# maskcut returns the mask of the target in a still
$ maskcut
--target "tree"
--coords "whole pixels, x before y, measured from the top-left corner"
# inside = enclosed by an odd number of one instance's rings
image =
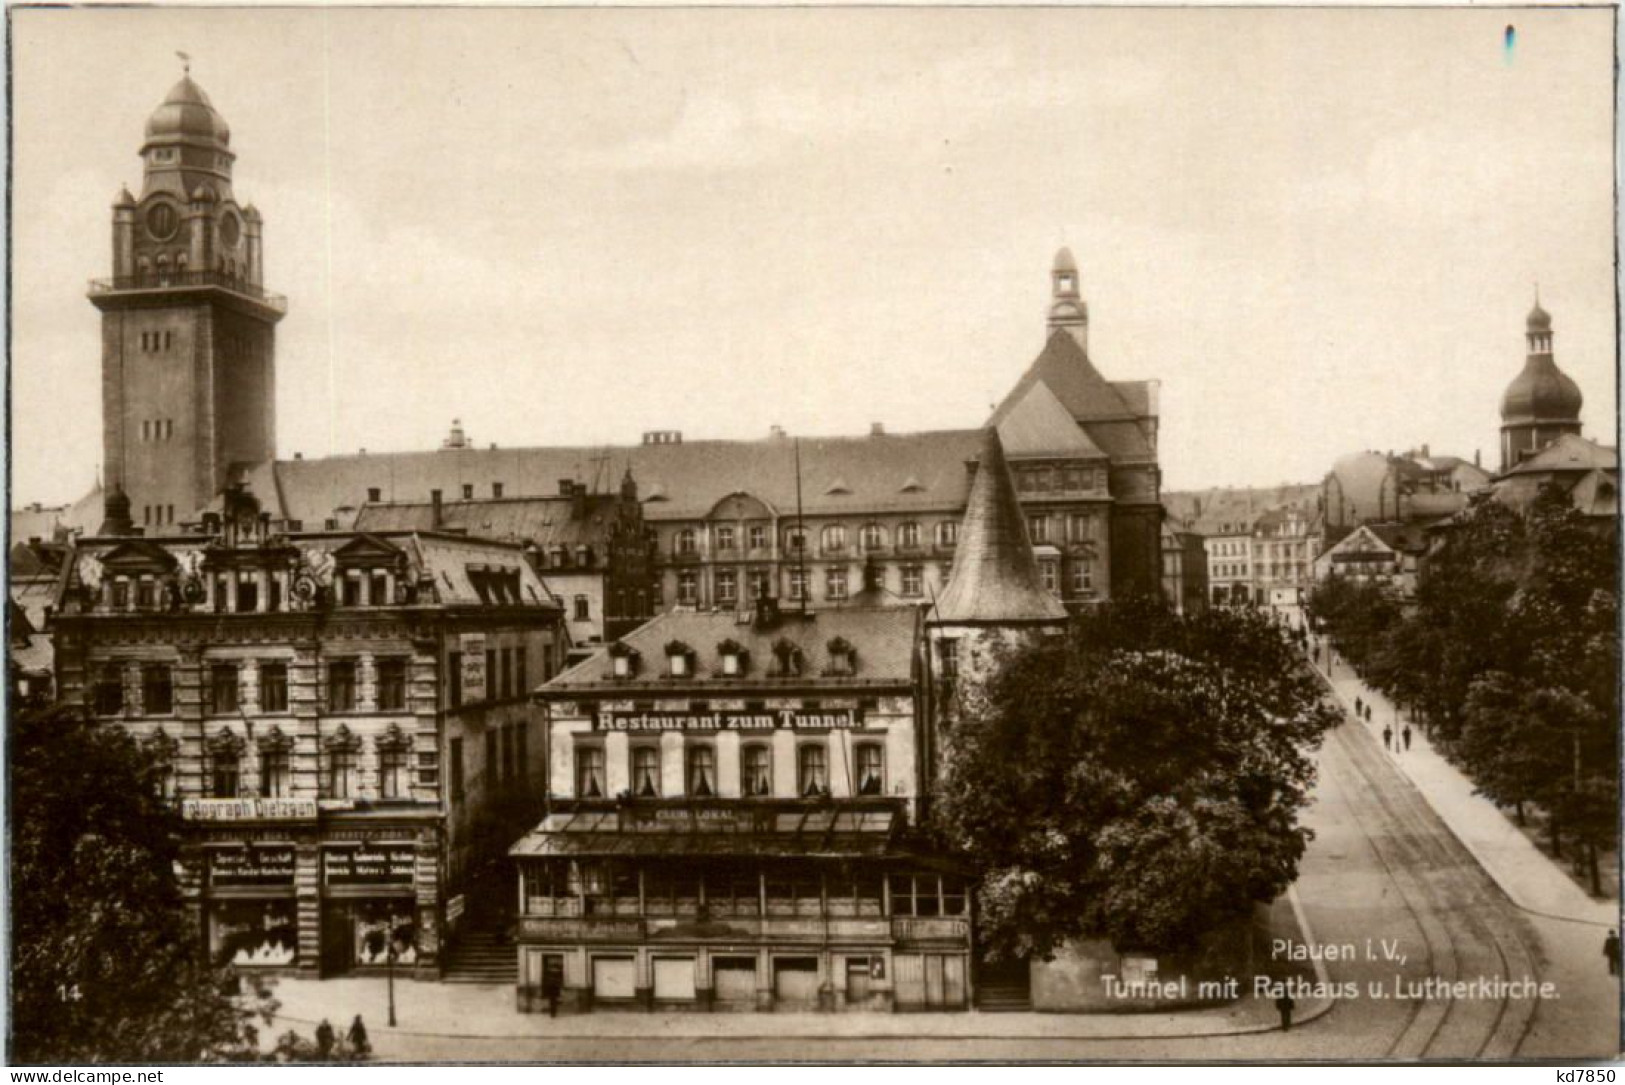
[[[238,996],[239,981],[230,968],[211,967],[201,952],[196,931],[185,920],[175,874],[181,824],[172,805],[157,798],[156,763],[121,728],[98,724],[73,708],[23,709],[12,718],[11,769],[12,1059],[29,1063],[180,1063],[258,1058],[256,1019],[268,1024],[277,1005],[260,989]]]
[[[980,710],[957,723],[947,741],[946,772],[935,815],[940,833],[978,868],[979,935],[988,958],[1048,958],[1066,939],[1107,936],[1120,948],[1159,952],[1191,947],[1199,936],[1274,898],[1292,881],[1310,833],[1297,822],[1315,774],[1310,752],[1337,717],[1318,683],[1274,624],[1255,612],[1214,610],[1192,617],[1177,617],[1156,601],[1137,599],[1110,603],[1076,619],[1066,634],[1009,654],[989,682]]]

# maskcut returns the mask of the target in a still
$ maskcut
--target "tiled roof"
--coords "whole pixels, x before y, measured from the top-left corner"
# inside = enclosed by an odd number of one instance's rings
[[[540,689],[556,693],[589,689],[608,693],[641,682],[675,682],[666,678],[665,645],[678,640],[693,650],[692,674],[683,681],[756,685],[772,683],[773,645],[783,638],[801,649],[802,664],[798,685],[822,679],[830,668],[829,643],[839,637],[856,649],[856,668],[850,678],[830,676],[828,682],[911,684],[919,618],[913,607],[820,609],[804,615],[786,610],[773,624],[759,624],[732,612],[672,611],[655,618],[622,638],[619,643],[638,652],[641,666],[634,680],[611,683],[611,659],[607,648],[560,674]],[[723,677],[717,646],[728,639],[737,642],[748,652],[748,667],[744,675]]]
[[[1031,385],[1021,399],[1014,404],[996,426],[1008,457],[1056,455],[1105,458],[1105,454],[1090,440],[1047,385],[1040,381]]]
[[[1073,418],[1080,423],[1094,444],[1116,459],[1154,458],[1155,453],[1140,423],[1149,415],[1149,390],[1145,382],[1109,382],[1096,370],[1077,341],[1063,329],[1052,332],[1044,348],[993,413],[988,424],[999,426],[1025,397],[1032,386],[1041,382],[1047,386]]]
[[[933,621],[944,623],[971,622],[1009,623],[1064,620],[1067,612],[1059,599],[1043,588],[997,429],[990,425],[984,432],[978,467],[960,533],[949,580],[933,610]]]
[[[580,519],[572,517],[572,499],[565,497],[535,497],[443,502],[439,530],[466,531],[470,536],[514,542],[533,541],[544,547],[555,544],[570,546],[600,543],[608,536],[609,516],[603,509],[591,509]],[[435,529],[433,505],[428,502],[365,504],[357,513],[354,528],[359,531],[421,531]],[[605,503],[602,496],[588,500]]]
[[[249,476],[254,493],[269,505],[272,492],[283,516],[316,526],[341,506],[360,508],[370,487],[379,489],[386,501],[421,502],[436,488],[447,498],[460,498],[465,483],[488,495],[492,482],[502,482],[506,496],[533,498],[558,494],[558,480],[568,478],[608,492],[629,465],[650,520],[699,519],[730,493],[751,493],[782,515],[796,510],[796,441],[785,437],[752,441],[697,441],[608,448],[451,449],[278,461],[273,472],[258,468]],[[857,511],[947,510],[962,506],[967,488],[965,463],[975,455],[976,430],[950,430],[862,437],[809,437],[800,439],[802,504],[808,516]]]
[[[1594,441],[1574,434],[1565,434],[1534,455],[1529,457],[1509,471],[1508,475],[1522,475],[1552,472],[1582,472],[1600,469],[1617,469],[1617,450]]]

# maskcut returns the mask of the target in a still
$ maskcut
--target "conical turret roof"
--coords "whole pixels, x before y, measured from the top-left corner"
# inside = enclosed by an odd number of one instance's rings
[[[989,425],[983,432],[979,463],[962,523],[949,582],[934,607],[933,623],[1014,624],[1054,623],[1066,620],[1066,611],[1060,600],[1043,587],[997,429]]]

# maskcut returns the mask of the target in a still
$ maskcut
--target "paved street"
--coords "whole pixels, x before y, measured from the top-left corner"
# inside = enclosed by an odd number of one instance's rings
[[[1267,1028],[1269,1008],[1247,1001],[1222,1013],[1115,1018],[977,1014],[869,1019],[601,1015],[554,1021],[512,1013],[509,990],[402,986],[403,1027],[392,1032],[383,1026],[384,986],[375,979],[284,984],[280,993],[295,1028],[318,1013],[337,1021],[365,1012],[381,1059],[600,1061],[987,1059],[991,1060],[1292,1059],[1477,1059],[1606,1057],[1617,1052],[1618,995],[1599,956],[1601,932],[1588,921],[1531,914],[1516,906],[1423,797],[1373,731],[1351,718],[1329,735],[1319,758],[1320,778],[1307,822],[1315,832],[1296,889],[1314,938],[1322,946],[1347,947],[1352,959],[1328,961],[1327,976],[1334,984],[1356,983],[1358,991],[1287,1034]],[[1507,997],[1479,989],[1394,998],[1396,984],[1421,984],[1431,977],[1461,981],[1526,980],[1552,983],[1554,998]],[[1543,904],[1552,905],[1552,890],[1537,888],[1561,872],[1526,865],[1527,857],[1517,857],[1502,879],[1533,882]],[[864,1036],[817,1035],[827,1029],[856,1027]],[[1352,679],[1339,675],[1339,692],[1353,697]],[[1504,865],[1508,858],[1491,850],[1485,857]],[[1371,984],[1390,996],[1374,998]]]

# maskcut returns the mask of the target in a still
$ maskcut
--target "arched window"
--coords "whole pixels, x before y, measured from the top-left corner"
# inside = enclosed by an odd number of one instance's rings
[[[828,793],[827,762],[827,752],[823,743],[808,743],[801,746],[798,751],[798,793],[803,797],[817,797]]]
[[[827,525],[823,530],[821,543],[823,552],[828,553],[840,553],[845,551],[847,546],[847,531],[845,525]]]
[[[633,748],[631,783],[634,796],[641,797],[658,797],[660,793],[660,769],[658,748],[651,745],[642,745]]]
[[[956,544],[958,523],[954,521],[941,521],[936,526],[936,543],[941,546],[952,546]]]
[[[908,548],[918,547],[920,543],[920,525],[916,522],[906,522],[899,525],[897,530],[898,542],[899,547]]]
[[[689,795],[698,798],[707,798],[715,796],[716,777],[714,748],[707,744],[691,746],[687,752],[687,790]]]
[[[885,547],[885,532],[883,527],[877,523],[870,523],[863,526],[860,535],[861,547],[865,553],[871,553],[879,551]]]
[[[764,797],[770,795],[772,791],[771,758],[770,747],[765,744],[754,744],[743,747],[741,758],[741,792],[746,797]]]
[[[856,746],[856,752],[858,790],[860,795],[883,795],[885,791],[884,766],[884,752],[882,746],[874,742]]]
[[[805,548],[806,533],[804,529],[799,527],[792,527],[785,530],[785,548],[788,553],[795,554],[802,552]]]

